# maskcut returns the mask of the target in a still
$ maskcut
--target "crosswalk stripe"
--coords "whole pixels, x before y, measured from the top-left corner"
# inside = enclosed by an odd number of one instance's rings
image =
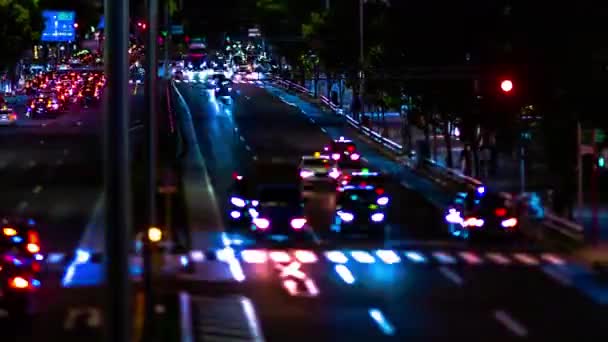
[[[542,255],[541,253],[541,258],[546,261],[552,264],[557,265],[561,265],[565,264],[565,260],[551,253],[543,253]]]
[[[406,251],[404,254],[408,259],[415,263],[424,263],[428,260],[420,253],[415,251]]]
[[[448,254],[444,252],[439,251],[437,252],[433,252],[433,254],[432,254],[437,261],[443,264],[454,264],[457,262],[455,258]]]
[[[495,263],[502,265],[506,265],[511,263],[511,261],[506,257],[499,253],[493,252],[491,252],[486,254],[486,257]]]
[[[537,265],[539,264],[538,260],[537,260],[529,255],[524,253],[516,253],[513,255],[515,259],[516,259],[522,263],[526,264],[527,265]]]
[[[475,264],[475,265],[483,263],[482,259],[472,252],[460,252],[459,254],[464,261],[465,261],[469,264]]]

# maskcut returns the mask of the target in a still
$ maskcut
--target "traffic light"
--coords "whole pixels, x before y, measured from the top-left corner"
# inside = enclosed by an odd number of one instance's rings
[[[510,93],[513,89],[514,86],[512,81],[509,79],[505,79],[501,81],[500,86],[500,87],[504,94],[505,93]]]
[[[600,168],[604,168],[606,164],[605,165],[606,161],[605,158],[603,156],[599,156],[598,161],[598,167]]]

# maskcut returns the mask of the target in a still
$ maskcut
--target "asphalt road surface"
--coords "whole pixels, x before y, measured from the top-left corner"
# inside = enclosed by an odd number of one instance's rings
[[[2,191],[0,198],[0,215],[7,217],[33,218],[37,223],[41,238],[42,251],[47,257],[47,265],[40,292],[33,299],[35,313],[31,321],[23,322],[23,326],[10,324],[4,311],[0,310],[0,330],[23,341],[30,332],[38,337],[59,336],[72,328],[64,328],[66,319],[72,311],[90,307],[98,311],[100,301],[95,301],[94,290],[79,288],[65,288],[63,280],[68,272],[68,266],[85,237],[90,240],[103,241],[103,232],[99,218],[94,212],[99,211],[101,199],[103,150],[101,142],[104,119],[101,104],[95,104],[87,108],[74,104],[65,112],[54,118],[35,120],[29,120],[21,111],[17,126],[0,127],[0,184]],[[132,87],[131,106],[133,110],[131,120],[132,136],[136,139],[140,127],[143,103],[142,86]]]
[[[391,172],[394,178],[385,186],[393,201],[388,217],[390,227],[386,241],[346,240],[331,244],[302,248],[299,264],[293,249],[288,254],[272,253],[260,246],[250,246],[243,256],[241,248],[196,252],[196,272],[181,278],[185,289],[183,303],[193,315],[191,333],[198,342],[217,337],[240,337],[251,341],[262,334],[269,342],[297,339],[338,340],[360,340],[383,339],[427,341],[437,339],[493,341],[527,337],[542,340],[580,336],[599,341],[607,338],[608,309],[589,288],[572,275],[573,266],[568,259],[523,240],[510,243],[483,242],[471,245],[451,241],[446,234],[441,213],[422,196],[406,187],[403,172],[388,159],[369,146],[338,118],[302,110],[294,102],[271,95],[282,93],[276,89],[264,89],[264,85],[248,84],[236,85],[238,94],[230,104],[218,101],[202,83],[180,82],[176,86],[188,107],[197,145],[211,180],[205,191],[216,199],[223,214],[232,172],[248,169],[255,160],[297,161],[301,155],[320,150],[330,135],[344,135],[354,140],[372,168]],[[332,192],[319,192],[306,205],[307,216],[313,218],[314,230],[324,230],[334,210]],[[423,185],[440,197],[445,195],[421,179]],[[595,284],[595,279],[585,278],[588,283]],[[582,270],[578,277],[588,277]],[[219,227],[207,227],[212,232]],[[324,254],[331,250],[339,253]],[[227,224],[221,229],[230,230]]]

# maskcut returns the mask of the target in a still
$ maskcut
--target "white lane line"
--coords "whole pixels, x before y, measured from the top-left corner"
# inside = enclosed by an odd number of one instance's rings
[[[527,254],[523,253],[516,253],[513,255],[515,259],[516,259],[522,263],[533,266],[539,264],[538,260]]]
[[[41,192],[43,188],[41,185],[37,185],[37,186],[33,188],[32,192],[33,194],[37,194]]]
[[[395,328],[383,314],[379,309],[378,309],[373,308],[368,311],[370,316],[378,326],[381,331],[386,335],[390,335],[391,336],[395,334]]]
[[[483,261],[476,255],[472,252],[460,252],[459,254],[463,260],[464,259],[468,264],[481,264]]]
[[[242,136],[239,137],[242,142],[245,142],[245,138]]]
[[[439,252],[434,252],[433,255],[440,263],[445,264],[453,264],[457,263],[457,260],[453,257],[447,253],[438,251]]]
[[[257,161],[258,159],[258,157],[257,156],[253,156],[253,160]]]
[[[542,271],[548,276],[550,277],[558,283],[564,286],[568,287],[572,286],[572,280],[566,275],[561,273],[554,267],[542,267]]]
[[[248,145],[246,145],[245,148],[249,151],[251,151],[251,147]]]
[[[502,265],[506,265],[511,263],[511,261],[506,257],[499,253],[491,252],[486,254],[486,257],[496,263]]]
[[[321,128],[322,132],[327,133],[327,130],[325,128]]]
[[[249,96],[245,96],[246,100],[250,100],[251,97]]]
[[[494,313],[494,318],[505,327],[514,334],[519,337],[527,337],[528,333],[527,329],[520,323],[515,320],[508,314],[502,310],[496,310]]]
[[[29,204],[28,203],[27,201],[21,201],[18,205],[17,207],[17,211],[21,212],[22,211],[26,208],[27,208]]]
[[[459,286],[462,286],[464,282],[462,278],[454,271],[447,267],[443,266],[439,268],[440,273],[446,277],[448,279],[454,283]]]

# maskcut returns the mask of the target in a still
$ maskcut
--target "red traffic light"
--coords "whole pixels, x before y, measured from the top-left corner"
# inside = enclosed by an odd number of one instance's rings
[[[502,91],[506,93],[511,92],[513,89],[513,82],[510,80],[503,80],[500,85]]]

